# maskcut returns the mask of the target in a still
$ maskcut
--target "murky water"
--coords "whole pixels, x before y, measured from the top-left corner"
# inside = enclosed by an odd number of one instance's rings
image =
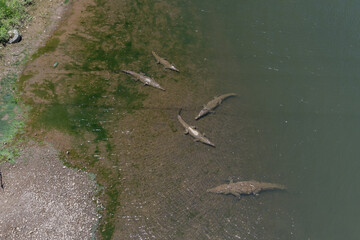
[[[336,1],[326,4],[289,1],[204,1],[99,1],[94,2],[81,1],[74,3],[74,12],[49,41],[32,59],[19,82],[19,88],[23,93],[23,100],[32,107],[28,124],[28,133],[51,142],[64,153],[66,163],[96,173],[98,183],[104,186],[104,193],[101,197],[106,208],[98,234],[104,239],[339,239],[341,235],[353,240],[359,235],[356,226],[358,216],[355,172],[357,168],[355,142],[359,132],[356,126],[356,75],[355,64],[358,48],[356,31],[349,26],[356,21],[356,3],[348,6]],[[288,192],[267,192],[256,197],[251,196],[238,198],[207,193],[207,189],[225,183],[230,176],[236,181],[252,179],[280,183],[288,186]],[[215,149],[193,141],[190,136],[185,136],[175,116],[181,107],[183,119],[206,134],[216,145]],[[212,114],[197,121],[193,120],[203,104],[215,95],[235,91],[239,96],[227,100]],[[120,68],[144,73],[154,78],[165,88],[165,92],[143,85],[118,72]],[[180,68],[180,74],[166,70],[156,63],[151,53],[153,49]]]
[[[356,16],[360,6],[356,1],[285,1],[228,1],[224,2],[210,1],[204,3],[198,2],[199,11],[204,17],[204,34],[216,52],[214,56],[219,87],[223,91],[237,91],[242,94],[241,102],[247,106],[234,109],[234,117],[246,115],[254,122],[252,135],[249,139],[263,138],[262,144],[254,143],[257,148],[253,153],[262,159],[255,159],[257,166],[250,169],[251,173],[258,178],[281,182],[289,186],[289,205],[281,209],[293,208],[293,215],[296,219],[292,230],[296,239],[358,239],[360,234],[357,224],[359,220],[359,210],[357,206],[360,196],[359,188],[354,186],[360,181],[357,172],[359,168],[357,141],[360,133],[358,125],[359,71],[356,66],[359,62],[360,52],[358,30],[359,21]],[[241,125],[240,121],[234,120],[233,125]]]

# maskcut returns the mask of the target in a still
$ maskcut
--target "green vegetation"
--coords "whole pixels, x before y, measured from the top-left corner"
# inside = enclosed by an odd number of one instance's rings
[[[37,52],[33,54],[31,58],[33,59],[33,60],[37,58],[45,53],[52,52],[54,52],[58,46],[60,41],[58,38],[52,38],[52,39],[48,41],[46,45],[43,47],[39,48]]]
[[[15,83],[17,79],[17,75],[14,73],[10,73],[0,80],[0,144],[0,161],[6,161],[13,162],[19,151],[16,146],[20,141],[20,139],[16,137],[24,128],[24,123],[21,117],[24,113],[21,108],[17,105],[18,101],[18,97],[16,96]],[[5,44],[9,38],[8,31],[19,27],[30,18],[26,11],[26,6],[32,4],[33,0],[0,0],[0,43]],[[24,51],[21,53],[25,53],[25,57],[16,61],[15,66],[23,65],[27,61],[28,55]],[[25,76],[22,81],[26,80]]]
[[[3,44],[7,42],[9,38],[8,31],[14,28],[16,28],[20,27],[23,22],[27,20],[29,16],[27,14],[26,9],[26,5],[30,5],[31,4],[33,0],[0,0],[0,43],[4,43]]]
[[[23,91],[23,84],[28,80],[34,76],[33,73],[29,73],[27,74],[22,74],[19,79],[17,86],[17,90],[20,92]]]
[[[0,84],[0,144],[0,161],[6,160],[12,162],[18,153],[18,149],[15,147],[15,143],[10,143],[15,137],[17,133],[23,129],[24,125],[23,121],[17,117],[21,114],[21,109],[17,105],[17,100],[14,94],[14,84],[16,80],[16,74],[8,74],[7,76],[1,79]],[[6,145],[2,144],[6,142]]]

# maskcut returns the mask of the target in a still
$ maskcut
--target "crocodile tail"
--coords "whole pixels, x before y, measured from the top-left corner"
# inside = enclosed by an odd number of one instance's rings
[[[182,110],[182,108],[180,108],[178,114],[179,116],[181,114]]]
[[[130,73],[126,70],[118,70],[115,72],[122,72],[128,74]]]
[[[277,185],[277,188],[281,190],[286,190],[287,189],[286,186],[282,185]]]
[[[159,63],[158,57],[159,59],[159,57],[155,51],[153,49],[152,54],[156,59]]]
[[[268,187],[270,191],[272,189],[273,190],[277,190],[275,189],[282,190],[286,190],[286,186],[279,184],[274,184],[270,183]]]
[[[236,96],[238,94],[234,93],[227,93],[229,94],[224,94],[223,97],[223,99],[233,96]]]

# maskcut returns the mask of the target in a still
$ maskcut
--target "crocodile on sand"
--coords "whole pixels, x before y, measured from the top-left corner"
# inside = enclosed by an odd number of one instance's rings
[[[213,112],[214,109],[221,104],[223,100],[227,98],[232,96],[236,96],[236,94],[234,93],[227,93],[229,94],[225,94],[218,96],[215,97],[205,105],[204,105],[202,110],[200,112],[195,118],[197,120],[202,117],[209,113],[209,112]]]
[[[153,51],[152,52],[152,53],[156,60],[158,64],[162,64],[163,65],[165,69],[169,69],[175,71],[175,72],[179,72],[179,71],[174,65],[169,63],[166,59],[161,57],[158,55]]]
[[[126,70],[119,70],[122,72],[128,74],[133,77],[136,81],[138,80],[142,82],[145,85],[149,85],[155,88],[161,89],[161,90],[165,91],[165,89],[160,86],[156,81],[151,78],[146,76],[142,73],[137,73],[132,71]]]
[[[237,182],[235,183],[231,180],[229,184],[224,184],[207,190],[207,192],[229,195],[233,195],[239,198],[240,198],[240,195],[251,195],[249,194],[258,195],[261,191],[278,190],[285,190],[286,188],[285,186],[277,184],[271,183],[252,181],[243,181]]]
[[[194,141],[199,141],[205,144],[209,145],[213,147],[215,147],[215,146],[210,140],[205,137],[205,134],[201,134],[196,128],[195,126],[191,126],[184,121],[180,115],[181,111],[181,108],[180,110],[177,117],[179,121],[185,129],[185,134],[190,134],[193,138],[194,136]]]

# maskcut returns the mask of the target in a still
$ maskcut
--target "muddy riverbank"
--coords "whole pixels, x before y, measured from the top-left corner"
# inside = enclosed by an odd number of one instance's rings
[[[122,1],[85,0],[72,3],[72,11],[43,46],[32,56],[16,85],[22,100],[30,109],[23,134],[40,142],[45,141],[57,149],[66,166],[91,172],[104,192],[99,197],[105,209],[100,210],[102,217],[97,235],[101,239],[212,239],[266,239],[289,235],[288,227],[292,222],[290,214],[282,208],[281,193],[275,193],[259,200],[255,198],[236,199],[208,194],[205,190],[224,182],[230,176],[234,176],[234,181],[254,178],[253,168],[261,169],[260,156],[256,147],[264,143],[260,136],[255,137],[257,129],[249,114],[234,114],[246,112],[249,108],[240,97],[230,99],[214,113],[196,122],[194,118],[203,104],[216,95],[233,91],[231,86],[215,82],[213,61],[217,56],[209,47],[208,40],[202,31],[204,23],[201,14],[205,14],[206,10],[200,9],[191,1]],[[185,121],[195,125],[215,143],[216,149],[196,142],[188,136],[184,136],[182,127],[176,117],[180,107]],[[144,86],[117,70],[122,69],[142,72],[156,80],[166,91]],[[157,64],[150,51],[154,50],[175,64],[181,73],[166,70]]]
[[[57,0],[51,1],[35,1],[29,10],[32,19],[23,26],[20,30],[22,37],[22,42],[15,44],[10,44],[0,49],[0,139],[1,145],[0,149],[1,161],[6,160],[6,163],[2,162],[0,168],[2,173],[3,189],[0,189],[0,239],[89,239],[95,236],[98,219],[97,207],[102,206],[96,202],[94,195],[98,188],[87,173],[64,167],[59,157],[58,151],[50,145],[32,141],[30,136],[24,134],[24,121],[26,121],[27,107],[21,103],[21,93],[17,91],[16,82],[19,78],[25,64],[38,48],[46,42],[49,37],[68,13],[72,4]]]
[[[29,117],[27,134],[50,142],[61,151],[68,165],[95,173],[97,182],[103,186],[105,193],[102,197],[105,209],[99,235],[106,240],[114,236],[130,237],[129,231],[137,232],[138,226],[127,227],[126,216],[131,216],[134,209],[130,206],[134,199],[127,199],[127,189],[140,190],[139,180],[130,177],[128,183],[126,175],[135,176],[140,175],[145,178],[152,176],[151,169],[139,167],[145,156],[163,152],[174,144],[183,139],[177,126],[176,115],[179,108],[189,109],[201,91],[207,90],[208,81],[203,83],[203,89],[199,88],[197,79],[203,74],[204,57],[196,59],[191,59],[193,47],[203,48],[198,40],[192,36],[194,30],[183,27],[189,20],[181,20],[185,17],[179,13],[176,6],[162,1],[155,4],[149,3],[135,3],[131,1],[115,2],[101,2],[82,1],[74,3],[73,12],[62,24],[52,37],[27,66],[19,83],[23,101],[32,107]],[[143,87],[124,74],[115,73],[120,69],[128,69],[145,73],[153,77],[166,88],[165,93],[149,87]],[[166,71],[156,63],[151,53],[153,49],[170,58],[181,68],[181,74]],[[149,205],[141,207],[150,211],[155,202],[149,201]],[[158,159],[151,157],[150,161],[157,160],[152,164],[161,165]],[[159,212],[150,212],[151,218],[158,216]],[[151,191],[150,198],[157,190],[155,186]],[[158,22],[157,29],[149,21]],[[171,167],[159,168],[161,172]],[[154,17],[154,12],[158,13],[158,17]],[[163,49],[163,43],[169,46]],[[52,67],[58,61],[58,67]],[[164,9],[169,11],[164,16]],[[140,196],[130,195],[136,198]]]

